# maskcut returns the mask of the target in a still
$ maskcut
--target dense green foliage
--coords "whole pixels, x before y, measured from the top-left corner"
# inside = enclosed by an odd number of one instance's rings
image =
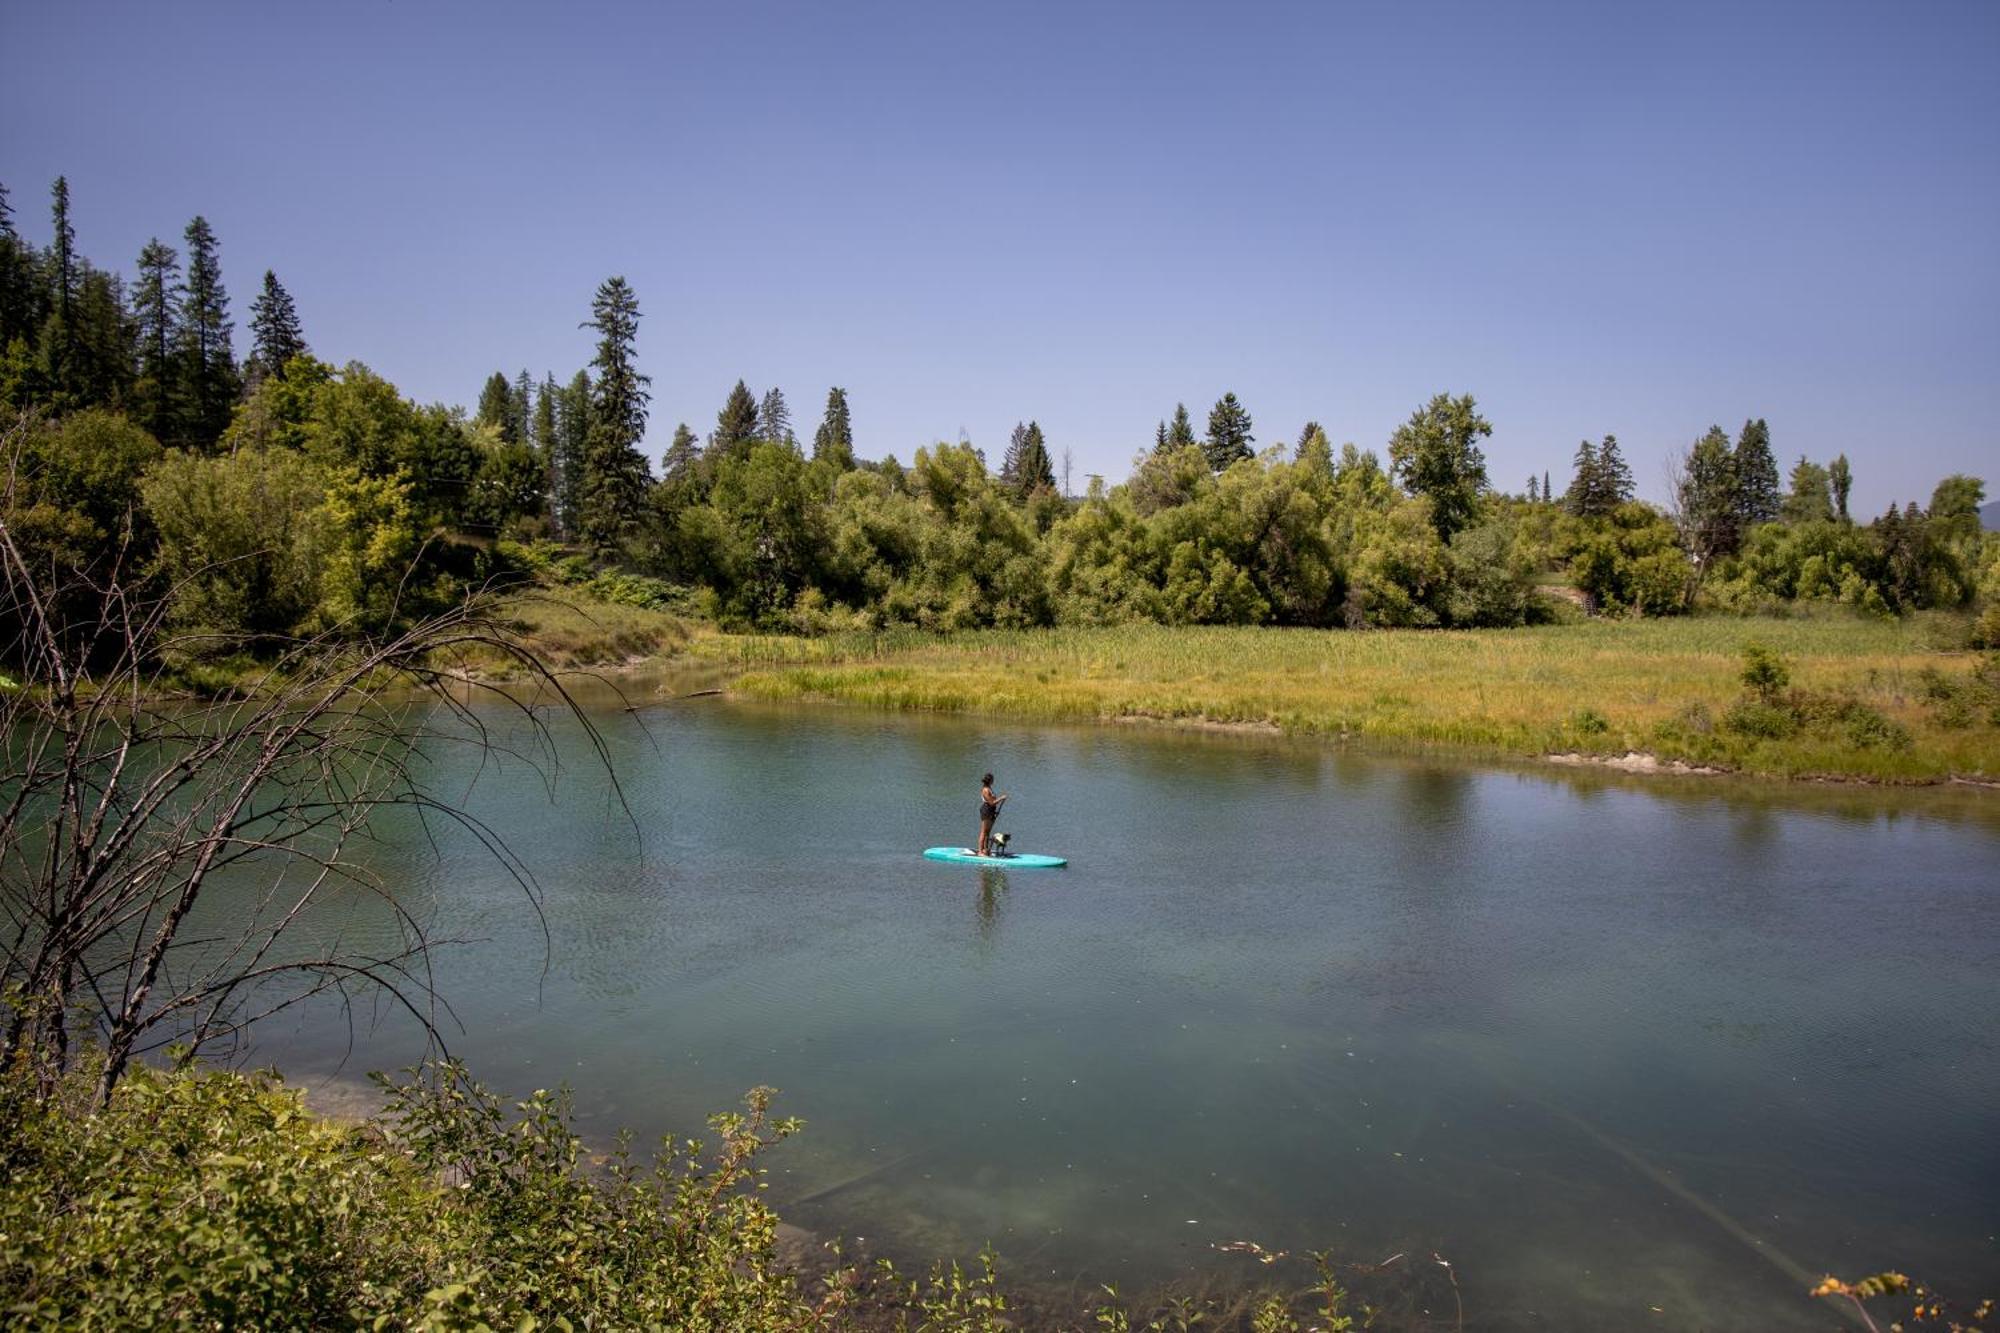
[[[387,624],[494,576],[533,574],[503,552],[537,540],[571,544],[600,569],[687,588],[676,600],[724,624],[818,631],[904,624],[930,629],[1120,623],[1452,627],[1520,625],[1590,610],[1652,616],[1705,607],[1758,613],[1819,600],[1877,615],[1994,604],[2000,553],[1979,526],[1980,481],[1947,477],[1924,508],[1908,503],[1863,526],[1846,518],[1851,469],[1800,458],[1781,493],[1767,423],[1748,420],[1736,441],[1714,427],[1681,458],[1670,513],[1634,499],[1631,470],[1614,435],[1580,446],[1568,487],[1533,478],[1525,499],[1494,491],[1479,442],[1493,431],[1470,395],[1436,394],[1390,436],[1383,459],[1307,425],[1296,444],[1254,453],[1251,414],[1232,392],[1217,399],[1200,438],[1184,403],[1161,423],[1124,484],[1073,497],[1058,489],[1054,452],[1039,421],[1018,425],[997,470],[968,442],[920,448],[910,463],[859,460],[848,394],[832,387],[807,453],[781,388],[731,387],[705,442],[681,423],[654,473],[642,452],[650,385],[639,364],[639,297],[620,277],[599,286],[586,323],[598,339],[591,367],[568,381],[495,372],[479,391],[476,412],[411,403],[367,367],[316,362],[290,295],[270,272],[252,309],[253,355],[237,365],[215,233],[197,217],[181,251],[150,241],[130,293],[75,252],[67,183],[57,182],[47,253],[0,221],[0,329],[9,336],[0,396],[24,460],[6,507],[34,554],[77,559],[122,537],[125,562],[179,582],[183,624],[272,635]]]
[[[797,1122],[767,1118],[769,1089],[754,1090],[744,1113],[714,1117],[715,1152],[695,1140],[667,1141],[649,1164],[634,1161],[622,1142],[600,1169],[592,1169],[570,1124],[567,1094],[538,1091],[511,1111],[450,1064],[382,1084],[388,1107],[365,1124],[345,1125],[314,1117],[273,1075],[133,1071],[102,1113],[87,1113],[86,1080],[74,1078],[45,1100],[14,1074],[0,1088],[0,1284],[14,1328],[577,1328],[784,1329],[828,1326],[849,1291],[838,1284],[816,1299],[777,1264],[776,1218],[760,1198],[759,1151],[795,1132]]]

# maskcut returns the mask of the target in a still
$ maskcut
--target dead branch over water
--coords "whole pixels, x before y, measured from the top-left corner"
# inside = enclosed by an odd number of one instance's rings
[[[390,811],[463,829],[500,861],[539,912],[541,896],[532,874],[493,827],[425,785],[428,758],[442,745],[474,746],[485,760],[520,759],[553,785],[560,771],[548,715],[567,712],[608,768],[604,741],[555,675],[474,595],[447,610],[377,631],[346,624],[306,639],[249,639],[179,631],[169,619],[174,589],[127,565],[124,543],[85,569],[38,568],[17,535],[0,522],[0,661],[20,679],[0,694],[0,969],[8,1009],[0,1059],[26,1061],[52,1083],[88,1043],[102,1050],[101,1103],[136,1054],[173,1042],[193,1053],[227,1051],[253,1022],[319,994],[375,995],[410,1013],[438,1045],[449,1011],[434,984],[428,926],[358,855],[373,821]],[[386,945],[307,941],[299,927],[319,899],[335,891],[373,894],[396,925]],[[171,661],[249,651],[263,664],[253,680],[222,698],[177,697],[168,687]],[[256,887],[219,928],[208,912],[200,940],[189,933],[190,915],[221,875],[254,866]],[[511,683],[467,679],[455,666],[469,653],[504,656],[520,668]]]

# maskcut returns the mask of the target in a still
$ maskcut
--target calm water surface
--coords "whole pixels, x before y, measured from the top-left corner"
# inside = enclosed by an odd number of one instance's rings
[[[1784,791],[1692,779],[1641,781],[1364,755],[1274,740],[780,710],[706,700],[599,714],[632,815],[626,819],[573,735],[555,800],[518,764],[480,773],[468,800],[524,856],[544,888],[547,931],[511,880],[465,837],[386,827],[375,864],[437,932],[481,938],[440,958],[440,984],[465,1028],[453,1044],[486,1082],[511,1093],[568,1081],[586,1134],[687,1132],[761,1082],[809,1129],[768,1158],[786,1218],[902,1257],[969,1252],[990,1240],[1010,1274],[1063,1286],[1262,1276],[1211,1247],[1240,1238],[1371,1262],[1397,1253],[1452,1261],[1472,1328],[1843,1328],[1841,1316],[1804,1298],[1807,1277],[1900,1267],[1970,1295],[2000,1291],[2000,806],[1991,794]],[[391,1019],[355,1032],[330,1010],[266,1030],[258,1055],[315,1081],[414,1059],[415,1035]],[[1001,823],[1021,849],[1069,854],[1067,871],[994,873],[921,861],[923,846],[973,838],[980,772],[1016,795]],[[364,940],[380,917],[358,906],[319,923]],[[473,782],[469,758],[439,754],[443,790]]]

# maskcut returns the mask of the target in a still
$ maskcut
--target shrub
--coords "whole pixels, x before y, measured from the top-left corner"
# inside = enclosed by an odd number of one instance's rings
[[[1745,645],[1742,651],[1743,665],[1740,680],[1765,703],[1772,703],[1778,694],[1790,681],[1789,669],[1781,657],[1761,644],[1753,642]]]

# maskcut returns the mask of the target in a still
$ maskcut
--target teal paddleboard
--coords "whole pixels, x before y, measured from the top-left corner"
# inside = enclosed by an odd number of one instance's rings
[[[925,858],[951,863],[1008,868],[1059,868],[1067,865],[1066,858],[1047,855],[1023,853],[1000,856],[982,855],[970,848],[941,846],[927,849],[924,853]]]

